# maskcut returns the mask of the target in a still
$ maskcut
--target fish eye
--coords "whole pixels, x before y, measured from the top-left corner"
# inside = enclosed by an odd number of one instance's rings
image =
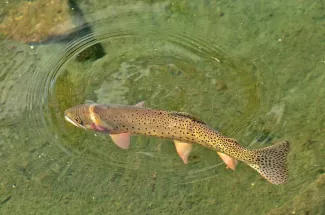
[[[82,120],[78,117],[77,116],[74,120],[79,124],[82,125],[83,124]]]

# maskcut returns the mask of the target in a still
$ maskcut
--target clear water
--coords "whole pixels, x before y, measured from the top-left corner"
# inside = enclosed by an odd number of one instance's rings
[[[78,3],[97,40],[90,34],[84,34],[71,41],[50,43],[33,46],[1,35],[0,78],[0,214],[248,214],[325,214],[325,142],[325,86],[325,4],[322,0],[310,1],[164,1],[125,1],[79,0]],[[263,147],[282,140],[289,140],[292,145],[288,160],[290,176],[288,183],[278,186],[270,184],[264,180],[252,169],[241,162],[235,172],[228,170],[214,151],[196,145],[186,166],[177,155],[171,141],[149,137],[133,136],[130,150],[121,150],[114,145],[107,135],[88,132],[77,128],[64,121],[63,110],[87,100],[105,103],[134,104],[145,99],[147,107],[188,112],[198,117],[227,136],[238,139],[244,147],[253,148]],[[98,60],[79,61],[75,57],[85,50],[99,41],[107,54]],[[10,9],[17,7],[21,1],[6,1],[1,3],[0,19],[4,19]]]

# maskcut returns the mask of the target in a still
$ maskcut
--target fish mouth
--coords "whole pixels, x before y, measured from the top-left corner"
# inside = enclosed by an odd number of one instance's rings
[[[76,123],[67,116],[65,114],[65,120],[76,126],[78,126]]]
[[[65,116],[65,120],[77,127],[78,127],[86,129],[85,127],[79,124],[78,124],[72,120],[66,115]]]

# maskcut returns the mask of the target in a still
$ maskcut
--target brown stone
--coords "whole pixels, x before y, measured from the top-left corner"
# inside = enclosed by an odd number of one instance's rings
[[[41,40],[49,37],[58,35],[66,33],[74,27],[72,21],[71,17],[69,13],[69,9],[67,0],[51,0],[49,1],[38,0],[31,2],[24,2],[20,3],[17,7],[10,10],[0,25],[0,33],[4,34],[8,38],[13,40],[25,42],[25,43],[32,42],[37,42]]]

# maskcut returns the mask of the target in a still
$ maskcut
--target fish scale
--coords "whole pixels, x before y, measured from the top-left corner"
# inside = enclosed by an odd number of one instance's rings
[[[284,141],[274,145],[260,149],[247,149],[240,145],[238,141],[224,136],[200,120],[186,113],[151,109],[142,107],[143,102],[134,106],[122,105],[86,104],[77,106],[70,108],[65,111],[65,118],[74,125],[86,129],[108,133],[116,144],[122,148],[128,148],[130,141],[130,134],[137,134],[172,139],[175,143],[176,149],[185,164],[192,149],[192,144],[196,143],[208,148],[216,151],[225,162],[229,168],[235,169],[238,160],[243,162],[255,169],[265,178],[270,182],[274,184],[282,184],[287,181],[288,173],[286,165],[286,159],[290,149],[290,145],[288,141]]]

